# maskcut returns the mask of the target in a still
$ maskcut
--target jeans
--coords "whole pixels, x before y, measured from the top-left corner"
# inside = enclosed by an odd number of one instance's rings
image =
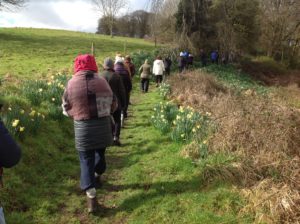
[[[4,208],[0,207],[0,224],[5,224],[6,223],[4,217],[3,209]]]
[[[121,130],[121,110],[117,110],[113,113],[113,117],[115,122],[113,133],[113,136],[119,138]]]
[[[149,79],[147,78],[142,78],[141,81],[141,90],[144,92],[148,92],[149,84]]]
[[[79,155],[81,171],[81,176],[80,181],[81,189],[85,191],[91,188],[95,188],[95,172],[100,175],[104,173],[106,169],[106,167],[105,152],[106,148],[102,149],[93,150],[85,151],[79,151]]]
[[[162,82],[163,76],[164,75],[157,75],[155,76],[156,78],[156,83],[159,84]]]

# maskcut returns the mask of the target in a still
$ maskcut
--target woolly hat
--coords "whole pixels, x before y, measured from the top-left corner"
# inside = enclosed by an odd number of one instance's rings
[[[115,60],[115,64],[118,63],[124,63],[124,58],[119,56],[116,56]]]
[[[112,59],[110,58],[106,58],[104,61],[103,65],[104,69],[114,69],[114,63]]]
[[[98,72],[98,68],[96,63],[95,58],[93,55],[86,54],[84,55],[80,55],[76,57],[74,65],[74,72],[76,73],[80,71],[91,71]]]

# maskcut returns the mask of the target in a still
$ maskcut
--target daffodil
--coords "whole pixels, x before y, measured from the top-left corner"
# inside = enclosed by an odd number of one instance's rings
[[[206,112],[207,117],[208,116],[211,116],[211,113],[210,112]]]
[[[25,112],[22,108],[20,111],[21,114],[24,114]]]
[[[203,143],[204,144],[206,145],[208,143],[207,140],[204,140]]]
[[[201,127],[201,125],[197,125],[197,129],[200,129]]]
[[[29,116],[33,116],[31,117],[35,116],[36,112],[35,110],[32,110],[29,115]]]
[[[194,129],[193,127],[192,132],[195,133],[196,131],[195,127]]]
[[[153,116],[150,118],[154,119],[156,117]]]
[[[37,91],[42,92],[43,92],[43,89],[41,88]]]
[[[54,98],[52,98],[53,103],[56,99]]]
[[[20,121],[16,119],[12,122],[12,127],[17,127]]]
[[[185,134],[181,134],[181,137],[184,138],[185,136]]]
[[[52,81],[55,77],[53,76],[51,76]]]
[[[176,125],[176,121],[173,121],[173,124]]]
[[[177,120],[180,120],[181,118],[178,114],[176,117]]]
[[[52,82],[48,82],[47,84],[48,86],[52,85]]]
[[[155,108],[152,110],[156,111],[158,109]]]
[[[10,111],[12,111],[12,108],[10,107],[7,109]]]
[[[20,132],[24,132],[25,128],[26,127],[20,127],[19,130]]]

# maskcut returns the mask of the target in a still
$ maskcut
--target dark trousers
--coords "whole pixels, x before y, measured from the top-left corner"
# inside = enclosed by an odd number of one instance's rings
[[[126,96],[125,99],[126,97],[125,105],[122,111],[125,119],[126,117],[127,119],[127,114],[129,103],[130,96],[130,92],[126,92]]]
[[[182,73],[184,71],[185,67],[184,66],[180,66],[178,67],[179,69],[179,73]]]
[[[113,132],[113,136],[119,138],[121,130],[121,110],[116,110],[113,114],[114,121],[115,123]]]
[[[85,191],[91,188],[95,188],[95,172],[100,175],[104,173],[106,169],[106,167],[105,152],[106,148],[102,149],[84,151],[79,151],[79,155],[81,171],[81,176],[80,181],[81,189]]]
[[[164,75],[157,75],[155,76],[156,78],[156,83],[159,84],[162,82],[163,76]]]
[[[149,79],[147,78],[142,78],[141,81],[141,90],[144,92],[148,92],[149,84]]]
[[[171,75],[170,74],[171,69],[169,68],[165,68],[165,75],[167,76]]]

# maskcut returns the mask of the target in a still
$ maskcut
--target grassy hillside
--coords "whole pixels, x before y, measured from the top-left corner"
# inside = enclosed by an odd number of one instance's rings
[[[126,43],[127,54],[135,51],[144,50],[153,50],[153,44],[138,39],[115,37],[113,38],[106,36],[76,32],[56,30],[38,29],[8,28],[0,28],[0,79],[6,77],[7,79],[32,78],[44,77],[62,70],[72,71],[72,63],[76,55],[83,53],[90,53],[92,42],[95,44],[95,54],[97,57],[97,61],[101,63],[105,57],[109,56],[114,57],[116,52],[124,53],[124,44]]]

